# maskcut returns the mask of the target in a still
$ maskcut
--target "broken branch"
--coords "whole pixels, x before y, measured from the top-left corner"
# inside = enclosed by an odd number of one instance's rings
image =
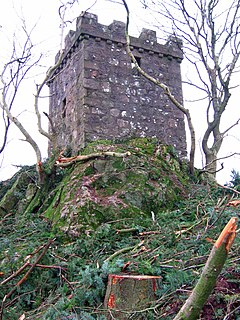
[[[173,320],[182,320],[186,319],[190,320],[194,320],[198,319],[200,312],[212,291],[216,283],[217,278],[221,271],[227,258],[228,253],[236,235],[237,222],[237,218],[232,217],[221,233],[214,245],[207,261],[205,265],[199,280],[193,290],[191,294],[176,316]]]
[[[59,167],[67,167],[71,165],[76,162],[81,161],[85,161],[87,160],[105,156],[119,157],[123,157],[123,158],[131,155],[131,153],[129,151],[124,153],[122,153],[106,151],[107,152],[102,152],[94,153],[86,155],[81,155],[67,158],[62,156],[61,153],[55,165]]]
[[[144,242],[144,240],[142,241],[138,244],[136,246],[132,246],[124,248],[121,249],[115,252],[110,256],[106,259],[105,258],[104,262],[112,260],[112,259],[121,254],[124,253],[131,251],[133,251],[138,248],[142,246]]]

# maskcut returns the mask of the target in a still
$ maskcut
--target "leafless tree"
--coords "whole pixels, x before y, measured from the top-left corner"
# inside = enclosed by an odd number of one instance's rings
[[[202,139],[202,147],[205,157],[205,169],[214,175],[217,167],[217,157],[225,135],[233,126],[237,125],[239,120],[227,128],[221,131],[222,117],[228,106],[231,93],[234,88],[234,75],[238,70],[239,66],[240,46],[240,0],[171,0],[141,0],[144,7],[152,10],[155,22],[161,30],[169,34],[173,34],[179,37],[183,40],[183,48],[186,59],[192,64],[192,70],[195,75],[192,79],[187,80],[188,84],[195,87],[202,93],[201,102],[206,109],[206,130]]]
[[[6,145],[10,124],[11,122],[15,124],[23,135],[28,143],[30,143],[36,154],[37,162],[40,163],[41,161],[41,153],[39,148],[37,144],[28,131],[24,127],[17,117],[13,115],[12,109],[17,95],[20,87],[23,81],[27,76],[29,72],[39,61],[40,57],[36,60],[32,59],[32,53],[33,45],[31,41],[30,35],[27,31],[23,24],[23,29],[25,37],[22,45],[18,46],[14,38],[13,45],[12,54],[8,62],[4,66],[0,76],[1,86],[1,95],[0,106],[2,110],[2,116],[5,127],[4,128],[4,135],[1,146],[0,151],[2,153]]]
[[[22,20],[22,29],[26,39],[20,44],[13,38],[12,53],[10,59],[4,66],[0,76],[0,89],[1,93],[0,106],[2,110],[2,118],[4,125],[2,144],[0,147],[0,154],[4,151],[7,143],[9,128],[11,123],[15,124],[24,137],[26,142],[30,144],[36,155],[36,165],[38,176],[38,182],[40,186],[44,182],[45,174],[42,165],[42,156],[41,151],[36,141],[30,132],[26,129],[22,123],[14,113],[13,107],[15,103],[17,95],[23,82],[26,78],[28,74],[32,69],[37,67],[41,58],[41,54],[37,59],[34,59],[32,54],[33,46],[31,39],[31,32],[28,32],[24,20]],[[53,73],[58,67],[61,62],[63,54],[63,50],[56,64],[48,70],[45,77],[40,85],[36,85],[36,92],[34,96],[33,107],[37,120],[38,131],[50,140],[53,146],[55,143],[55,135],[53,129],[51,134],[44,130],[42,124],[42,116],[39,110],[39,98],[40,100],[42,90],[47,83]]]

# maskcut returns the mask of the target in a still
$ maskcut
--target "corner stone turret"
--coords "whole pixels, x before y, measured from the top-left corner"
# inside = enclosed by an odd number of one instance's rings
[[[108,26],[100,24],[96,15],[89,13],[83,13],[76,21],[76,31],[70,31],[66,37],[63,61],[49,82],[50,94],[50,116],[57,135],[57,143],[59,148],[71,147],[74,153],[91,141],[98,139],[116,139],[128,137],[157,137],[161,142],[173,145],[181,157],[186,157],[186,138],[183,114],[170,102],[161,89],[138,74],[126,52],[125,23],[118,21],[114,21]],[[143,29],[139,37],[130,37],[131,49],[138,62],[145,71],[170,87],[174,95],[182,103],[182,86],[180,64],[183,58],[180,40],[172,37],[164,45],[157,42],[156,32],[148,29]]]

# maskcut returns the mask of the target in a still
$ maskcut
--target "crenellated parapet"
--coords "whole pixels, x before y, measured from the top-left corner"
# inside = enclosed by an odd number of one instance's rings
[[[65,65],[67,61],[76,51],[79,46],[80,42],[84,40],[93,39],[97,42],[104,41],[109,45],[115,43],[120,48],[125,47],[126,42],[125,31],[125,23],[120,21],[115,20],[108,26],[98,23],[98,16],[91,13],[85,13],[77,18],[76,27],[76,31],[70,30],[65,38],[64,55],[62,65]],[[141,53],[145,52],[151,55],[155,54],[161,58],[166,56],[169,60],[174,59],[180,64],[183,58],[183,57],[181,40],[175,37],[169,37],[168,41],[164,44],[157,43],[156,31],[144,28],[143,28],[139,37],[130,37],[131,46],[131,50],[135,49]],[[57,63],[60,52],[57,53],[55,60]]]

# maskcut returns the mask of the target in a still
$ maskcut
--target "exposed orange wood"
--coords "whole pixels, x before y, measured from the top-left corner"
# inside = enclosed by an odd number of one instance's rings
[[[236,221],[237,223],[237,219],[236,217],[232,217],[224,228],[214,245],[217,249],[218,248],[225,242],[225,247],[228,252],[230,248],[236,235],[236,230],[237,226]]]
[[[240,205],[240,200],[233,200],[229,202],[228,202],[227,206],[231,206],[236,207],[239,205]]]

